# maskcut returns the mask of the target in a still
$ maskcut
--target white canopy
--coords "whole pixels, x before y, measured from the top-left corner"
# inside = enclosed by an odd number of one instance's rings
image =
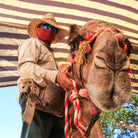
[[[0,3],[0,87],[12,85],[16,85],[16,82],[18,78],[17,65],[17,61],[18,57],[17,52],[18,47],[24,39],[28,38],[26,29],[29,22],[32,18],[40,18],[48,12],[54,13],[58,24],[64,28],[68,29],[69,24],[76,24],[82,26],[88,21],[94,19],[98,19],[110,22],[116,25],[123,34],[128,37],[132,44],[133,48],[131,55],[131,68],[137,79],[135,79],[131,73],[130,76],[132,79],[132,84],[133,92],[138,93],[138,34],[138,2],[135,0],[91,0],[93,1],[87,0],[19,0],[1,0]],[[69,46],[65,44],[66,38],[63,42],[52,45],[55,50],[55,55],[56,59],[59,64],[67,62],[67,58],[69,50]]]

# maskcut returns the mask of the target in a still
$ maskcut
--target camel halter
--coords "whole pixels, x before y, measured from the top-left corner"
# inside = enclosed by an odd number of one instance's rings
[[[79,48],[79,50],[76,50],[70,54],[67,58],[70,63],[72,64],[76,63],[80,65],[81,66],[85,64],[86,63],[86,59],[85,54],[90,52],[88,51],[89,52],[85,52],[86,48],[90,47],[91,49],[91,46],[92,42],[96,39],[98,35],[104,31],[107,31],[113,33],[110,29],[99,29],[98,27],[97,33],[93,34],[88,32],[86,36],[84,36],[84,41],[80,41]],[[119,42],[119,45],[126,54],[126,52],[127,46],[125,42],[124,43],[125,39],[124,36],[120,33],[116,33],[115,35]],[[132,72],[130,68],[126,71],[129,73]],[[129,57],[128,58],[129,60]]]
[[[79,94],[78,88],[77,85],[73,79],[72,82],[74,87],[71,89],[71,93],[72,93],[70,97],[69,98],[66,90],[65,95],[65,129],[64,127],[65,131],[65,137],[68,138],[72,138],[72,129],[71,118],[69,113],[68,100],[69,100],[73,103],[74,109],[74,124],[84,138],[88,137],[89,138],[90,138],[90,131],[95,122],[98,120],[100,112],[95,105],[91,110],[91,119],[90,123],[88,127],[86,127],[82,124],[81,113],[81,108],[79,98],[80,96],[84,97],[83,96]]]
[[[89,137],[90,137],[90,131],[94,124],[98,119],[101,112],[94,104],[92,101],[93,107],[91,110],[91,120],[88,127],[87,128],[82,125],[81,118],[81,110],[80,103],[78,98],[80,97],[78,87],[75,81],[73,69],[73,64],[76,63],[80,65],[79,70],[80,84],[82,88],[85,88],[84,85],[81,72],[82,72],[82,66],[85,64],[86,60],[85,54],[91,51],[84,52],[86,48],[91,48],[91,46],[92,42],[96,39],[99,34],[104,31],[113,32],[109,29],[98,29],[97,33],[96,34],[88,33],[87,34],[84,38],[85,40],[80,42],[79,49],[71,53],[71,55],[69,55],[67,59],[71,64],[73,79],[74,79],[72,82],[74,87],[71,90],[72,94],[70,97],[70,101],[73,103],[74,107],[74,124],[80,132],[84,138]],[[68,138],[72,138],[72,132],[71,119],[68,110],[68,101],[69,99],[67,95],[67,92],[65,92],[65,137]],[[124,52],[126,52],[127,46],[124,41],[124,37],[122,34],[118,33],[114,35],[117,37],[117,38],[120,44],[119,44],[121,48],[122,48]],[[127,71],[128,73],[131,71],[130,67]]]

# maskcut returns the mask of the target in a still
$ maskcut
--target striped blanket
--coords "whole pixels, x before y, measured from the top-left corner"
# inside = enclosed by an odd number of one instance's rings
[[[138,34],[138,9],[137,11],[138,3],[136,0],[77,0],[1,0],[0,3],[0,87],[16,85],[17,80],[19,76],[18,77],[17,67],[18,55],[17,51],[18,47],[25,39],[29,38],[28,34],[26,29],[28,24],[32,18],[40,18],[48,12],[54,13],[56,18],[57,23],[64,28],[67,29],[70,24],[76,24],[80,26],[80,27],[84,25],[87,21],[94,19],[98,19],[110,22],[114,24],[126,37],[128,37],[131,42],[133,47],[130,58],[131,64],[131,68],[135,76],[135,79],[131,73],[130,75],[132,82],[132,90],[134,93],[138,93]],[[69,51],[69,47],[66,43],[66,37],[62,42],[52,45],[52,47],[55,51],[56,60],[59,65],[63,63],[67,63],[67,58]]]

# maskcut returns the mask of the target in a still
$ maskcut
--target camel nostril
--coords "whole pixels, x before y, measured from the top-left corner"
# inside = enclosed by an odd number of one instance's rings
[[[130,67],[130,60],[128,59],[123,62],[121,70],[128,70]]]
[[[104,58],[103,58],[99,56],[95,56],[95,60],[94,58],[95,64],[96,66],[102,68],[107,68],[106,62],[105,62]]]

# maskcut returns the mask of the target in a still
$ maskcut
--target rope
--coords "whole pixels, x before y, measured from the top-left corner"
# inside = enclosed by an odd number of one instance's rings
[[[66,90],[65,95],[65,128],[64,126],[65,136],[67,138],[72,138],[72,129],[71,120],[69,112],[68,101],[68,95]]]
[[[71,89],[72,95],[71,93],[70,100],[73,104],[74,106],[74,122],[75,126],[78,126],[78,122],[81,122],[81,116],[80,105],[79,98],[78,100],[79,94],[77,88],[77,86],[74,80],[72,82],[74,87],[75,88]]]
[[[83,125],[81,119],[81,110],[80,103],[78,98],[80,97],[79,92],[77,88],[77,85],[73,79],[72,82],[74,87],[71,89],[71,93],[72,93],[69,99],[68,97],[67,90],[65,93],[65,137],[68,138],[72,138],[72,133],[71,118],[69,112],[68,104],[68,100],[69,100],[73,103],[74,109],[74,124],[80,132],[83,137],[86,138],[82,135],[84,135],[84,131],[85,131],[88,129],[84,126]]]

